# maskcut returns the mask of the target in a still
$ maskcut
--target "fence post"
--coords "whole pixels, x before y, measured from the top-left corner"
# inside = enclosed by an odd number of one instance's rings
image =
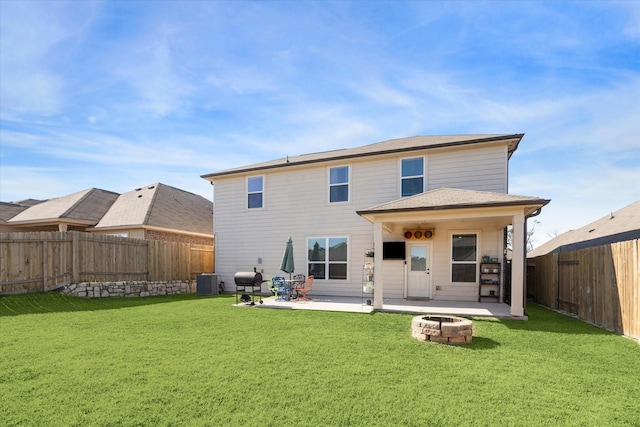
[[[552,267],[551,271],[553,283],[553,289],[556,297],[552,299],[555,301],[555,307],[552,306],[552,308],[559,309],[560,307],[560,283],[559,268],[558,264],[559,260],[559,254],[555,251],[552,255]]]
[[[47,261],[47,243],[46,237],[45,237],[42,242],[42,270],[43,288],[43,292],[46,292],[47,288],[47,272],[48,268]]]
[[[72,283],[79,283],[79,232],[75,231],[72,234],[72,275],[71,280],[72,278]]]

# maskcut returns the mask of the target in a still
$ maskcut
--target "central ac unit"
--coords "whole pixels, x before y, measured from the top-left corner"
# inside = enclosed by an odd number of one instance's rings
[[[217,274],[201,274],[197,276],[197,295],[215,295],[219,293],[218,282],[218,278]]]

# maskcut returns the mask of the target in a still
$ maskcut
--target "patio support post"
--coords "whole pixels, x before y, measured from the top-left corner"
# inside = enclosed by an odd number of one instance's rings
[[[383,264],[383,238],[382,240],[383,229],[382,222],[374,222],[374,295],[373,308],[379,310],[383,308]]]
[[[513,215],[512,267],[511,276],[511,315],[519,317],[524,316],[524,266],[525,254],[524,250],[525,244],[525,218],[523,213]]]

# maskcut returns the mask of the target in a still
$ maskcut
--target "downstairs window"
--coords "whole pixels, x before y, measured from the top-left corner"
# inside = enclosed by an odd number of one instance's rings
[[[308,274],[313,275],[315,280],[347,280],[348,250],[348,237],[315,237],[308,239]]]
[[[477,283],[477,242],[478,238],[476,233],[467,233],[465,234],[452,234],[451,251],[452,255],[451,268],[451,283]]]

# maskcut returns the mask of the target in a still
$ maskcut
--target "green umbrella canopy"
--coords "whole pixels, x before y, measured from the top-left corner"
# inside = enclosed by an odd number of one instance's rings
[[[288,241],[287,241],[282,261],[280,269],[285,272],[290,274],[294,272],[295,267],[294,266],[293,247],[293,243],[291,237],[289,237]]]

